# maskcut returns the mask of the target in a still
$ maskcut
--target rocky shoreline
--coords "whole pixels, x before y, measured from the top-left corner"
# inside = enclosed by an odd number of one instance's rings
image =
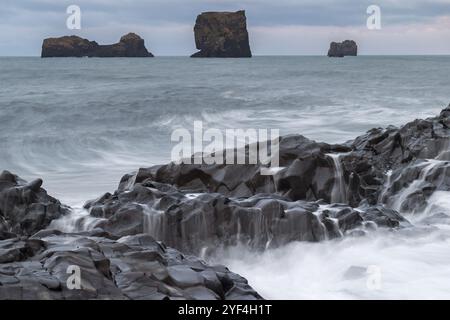
[[[71,215],[71,209],[48,195],[42,187],[42,179],[27,183],[5,170],[0,176],[0,299],[262,299],[243,278],[222,266],[211,266],[196,256],[206,257],[219,248],[244,244],[258,251],[278,247],[293,241],[322,241],[344,237],[359,237],[378,228],[398,229],[412,227],[404,213],[422,212],[435,191],[450,191],[450,105],[436,117],[413,121],[401,127],[375,128],[351,141],[333,145],[313,141],[297,134],[280,138],[280,170],[273,176],[260,176],[260,165],[206,165],[170,164],[144,168],[123,177],[116,191],[87,202],[85,206],[94,222],[89,229],[66,232],[55,230],[55,221]],[[82,270],[82,290],[69,290],[66,285],[69,265],[78,265]]]
[[[98,228],[89,231],[74,233],[65,233],[51,228],[51,222],[71,214],[71,209],[48,195],[41,187],[42,183],[40,179],[28,183],[5,170],[0,176],[0,300],[95,299],[143,299],[160,300],[165,299],[228,300],[252,300],[261,298],[248,284],[245,279],[231,272],[225,266],[211,266],[200,259],[189,255],[185,255],[174,249],[167,247],[147,234],[138,233],[129,236],[119,237]],[[78,267],[80,271],[80,288],[71,288],[69,284],[71,273],[67,271],[72,266]]]
[[[292,241],[317,241],[339,237],[348,234],[363,234],[371,229],[379,227],[395,228],[408,226],[409,222],[400,213],[404,211],[419,211],[426,206],[427,199],[435,190],[450,190],[450,182],[446,174],[449,163],[450,129],[450,105],[437,117],[424,120],[416,120],[399,128],[373,129],[354,140],[341,145],[332,145],[316,142],[299,135],[286,136],[280,139],[280,166],[284,168],[272,176],[260,176],[260,165],[211,165],[171,164],[139,169],[136,173],[125,175],[114,193],[107,193],[95,200],[87,202],[85,206],[92,216],[104,219],[98,225],[114,234],[123,235],[146,231],[155,237],[180,250],[195,254],[214,248],[244,243],[258,249],[276,247]],[[417,179],[430,160],[434,159],[422,186],[403,197],[399,195],[405,187]]]

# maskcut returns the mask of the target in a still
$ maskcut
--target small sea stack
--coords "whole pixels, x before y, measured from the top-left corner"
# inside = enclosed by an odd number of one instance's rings
[[[342,42],[333,42],[330,44],[330,48],[328,52],[328,57],[338,57],[353,56],[357,56],[358,48],[356,42],[352,40],[346,40]]]
[[[245,11],[241,10],[236,12],[204,12],[197,17],[194,29],[196,47],[199,51],[190,57],[206,57],[229,58],[248,58],[252,56],[247,28]]]
[[[43,41],[41,57],[43,58],[54,57],[153,57],[153,54],[148,51],[145,46],[144,41],[140,36],[134,33],[129,33],[123,36],[118,43],[107,45],[100,45],[96,42],[87,40],[77,36],[65,36],[57,38],[48,38]]]

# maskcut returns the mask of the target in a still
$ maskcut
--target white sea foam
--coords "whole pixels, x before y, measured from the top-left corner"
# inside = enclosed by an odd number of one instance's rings
[[[270,250],[263,253],[255,253],[243,248],[231,248],[217,261],[226,265],[232,270],[244,276],[263,297],[271,299],[447,299],[450,295],[450,257],[449,253],[450,230],[418,230],[391,233],[393,232],[378,231],[367,236],[316,243],[297,242],[278,249]],[[381,281],[379,290],[370,289],[367,285],[371,274],[363,273],[355,278],[346,276],[353,267],[359,267],[366,271],[371,265],[380,268]]]
[[[59,230],[63,232],[71,233],[76,232],[86,231],[94,229],[97,224],[104,219],[90,216],[88,211],[82,208],[73,208],[71,213],[56,220],[52,221],[49,227],[51,229],[55,229]]]

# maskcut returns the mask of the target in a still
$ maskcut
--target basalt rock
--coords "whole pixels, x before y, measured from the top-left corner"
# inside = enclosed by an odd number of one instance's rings
[[[45,190],[41,188],[42,180],[38,179],[28,183],[17,176],[7,171],[3,171],[0,175],[0,239],[12,238],[16,235],[22,235],[29,236],[38,231],[48,226],[51,221],[69,213],[70,209],[62,204],[57,200],[47,194]]]
[[[346,40],[340,43],[334,42],[330,43],[330,48],[328,52],[328,57],[338,57],[353,56],[357,56],[358,48],[356,42],[352,40]]]
[[[280,195],[294,201],[298,200],[313,201],[323,200],[329,203],[340,202],[356,207],[366,202],[372,205],[376,205],[387,181],[386,172],[403,168],[417,160],[434,159],[443,161],[450,160],[450,130],[447,124],[450,118],[450,108],[445,108],[439,116],[422,120],[415,120],[399,128],[391,126],[385,129],[378,128],[373,129],[351,141],[341,145],[332,145],[316,142],[299,135],[292,135],[279,138],[279,170],[272,176],[264,176],[260,174],[262,166],[258,164],[234,165],[224,165],[190,164],[186,163],[162,165],[139,169],[136,173],[125,175],[121,180],[118,191],[129,189],[134,184],[149,181],[167,184],[187,193],[199,193],[206,192],[219,193],[229,197],[247,197],[262,193],[268,193]]]
[[[335,180],[335,165],[329,154],[333,153],[350,152],[351,147],[343,145],[331,145],[324,143],[318,143],[299,135],[290,135],[280,139],[279,147],[280,163],[281,169],[273,176],[261,176],[261,166],[257,164],[235,165],[177,164],[171,163],[167,165],[139,169],[137,173],[124,176],[119,186],[120,191],[124,190],[133,184],[143,182],[147,180],[168,184],[182,191],[189,193],[198,193],[205,192],[220,193],[229,197],[247,197],[262,193],[275,193],[293,200],[302,200],[315,201],[323,199],[331,203],[331,194]],[[248,158],[248,148],[247,153],[246,158]]]
[[[77,234],[67,234],[51,230],[38,233],[28,240],[14,239],[0,241],[0,300],[97,299],[112,299],[117,300],[140,299],[150,300],[185,299],[199,300],[262,299],[250,286],[245,279],[229,271],[226,267],[218,265],[212,266],[197,258],[185,255],[156,241],[148,235],[138,235],[125,237],[118,239],[98,230]],[[68,272],[74,265],[80,269],[79,288],[73,277],[77,274]]]
[[[194,29],[196,48],[200,50],[191,57],[216,57],[225,58],[232,57],[236,58],[241,57],[252,57],[249,42],[249,38],[247,30],[245,11],[238,11],[236,12],[206,12],[198,15]]]
[[[144,232],[174,248],[197,255],[211,253],[219,248],[240,245],[244,245],[260,250],[281,246],[294,241],[308,241],[315,242],[344,236],[349,231],[357,229],[364,232],[376,226],[394,228],[410,225],[405,218],[395,212],[381,206],[356,209],[344,204],[329,205],[322,201],[311,202],[303,201],[292,201],[284,197],[273,194],[260,194],[245,198],[230,198],[218,193],[207,193],[193,194],[182,192],[168,185],[147,180],[133,185],[128,189],[105,195],[98,199],[87,203],[86,207],[94,217],[105,218],[95,226],[117,236],[122,236]]]
[[[100,45],[96,42],[85,39],[75,36],[66,36],[58,38],[48,38],[43,41],[41,57],[45,58],[46,57],[154,57],[145,47],[144,40],[134,33],[130,33],[123,36],[118,43],[110,45]]]
[[[0,300],[97,299],[145,299],[150,300],[173,299],[208,299],[223,300],[239,299],[248,300],[261,298],[248,284],[245,279],[231,272],[225,266],[212,266],[197,258],[183,254],[156,241],[147,234],[139,234],[139,227],[134,227],[133,220],[137,220],[136,215],[124,220],[124,215],[118,214],[120,223],[128,226],[121,234],[133,234],[122,238],[119,232],[107,233],[108,227],[75,233],[65,233],[61,231],[49,229],[57,218],[67,219],[70,209],[48,195],[41,187],[42,183],[40,179],[28,183],[5,170],[0,176]],[[79,269],[80,281],[75,281],[76,272],[73,266]],[[141,230],[144,224],[140,221]],[[115,223],[113,218],[110,223]]]
[[[428,200],[435,192],[444,191],[450,191],[450,161],[437,159],[431,160],[424,160],[420,159],[413,162],[404,168],[394,170],[389,177],[386,187],[380,198],[381,202],[385,203],[401,212],[418,213],[423,213],[429,205]],[[433,208],[434,211],[439,208]]]
[[[315,142],[299,135],[286,136],[280,139],[279,166],[272,176],[262,176],[260,164],[235,165],[171,164],[141,169],[134,173],[125,175],[114,193],[107,193],[85,205],[95,223],[89,223],[94,230],[70,234],[59,231],[43,230],[29,238],[32,233],[46,227],[52,220],[65,214],[67,209],[41,189],[42,180],[27,183],[6,171],[0,177],[0,236],[11,239],[0,241],[0,298],[41,299],[236,299],[260,299],[244,279],[222,267],[213,267],[196,258],[179,253],[205,255],[221,247],[242,244],[261,250],[280,246],[293,241],[318,241],[346,236],[359,236],[378,228],[398,229],[411,226],[400,213],[423,212],[438,192],[450,192],[450,130],[449,126],[450,106],[436,117],[413,121],[399,128],[373,129],[352,141],[336,145]],[[79,265],[86,272],[81,284],[84,289],[76,291],[67,289],[67,267],[71,265]],[[434,220],[447,214],[433,209]],[[247,146],[246,159],[250,152]]]
[[[410,225],[399,213],[413,208],[418,211],[424,208],[434,191],[448,191],[450,183],[448,179],[450,130],[446,124],[450,113],[447,107],[438,117],[413,121],[399,128],[373,129],[354,140],[341,145],[331,145],[310,140],[302,136],[294,135],[281,138],[279,156],[281,168],[272,176],[260,175],[261,165],[239,165],[171,164],[142,169],[123,177],[116,191],[86,204],[92,215],[106,219],[98,225],[111,233],[121,236],[142,232],[146,232],[180,250],[197,254],[202,249],[221,246],[235,245],[241,242],[256,248],[264,248],[282,245],[291,241],[317,241],[341,236],[356,230],[362,231],[377,227],[397,228]]]

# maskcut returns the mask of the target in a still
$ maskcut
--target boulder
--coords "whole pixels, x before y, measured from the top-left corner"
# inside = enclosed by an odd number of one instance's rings
[[[235,12],[204,12],[197,17],[194,29],[196,48],[200,50],[191,57],[208,57],[229,58],[250,57],[252,56],[249,43],[249,38],[247,30],[245,11],[239,11]]]
[[[42,58],[51,57],[154,57],[145,47],[144,40],[134,33],[130,33],[123,36],[118,43],[110,45],[100,45],[96,42],[85,39],[75,36],[66,36],[58,38],[51,38],[45,39],[43,43],[41,56]]]
[[[51,221],[69,213],[71,209],[66,206],[62,205],[59,201],[47,194],[46,190],[41,188],[42,180],[38,179],[28,183],[17,176],[7,171],[3,171],[0,175],[0,239],[11,238],[20,235],[29,236],[38,231],[48,226]]]
[[[358,48],[356,42],[352,40],[346,40],[344,41],[339,43],[335,42],[330,43],[330,48],[328,52],[328,57],[336,57],[353,56],[357,56]]]

